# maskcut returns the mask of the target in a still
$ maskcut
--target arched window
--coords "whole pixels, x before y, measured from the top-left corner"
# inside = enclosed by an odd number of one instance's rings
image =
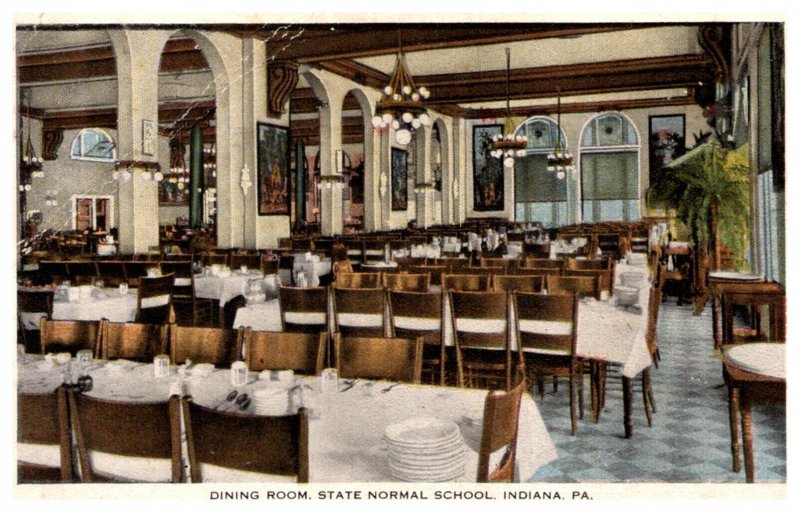
[[[515,212],[517,221],[539,221],[546,227],[560,226],[567,224],[567,185],[565,179],[558,179],[554,173],[547,170],[547,154],[552,153],[559,134],[559,128],[553,120],[545,117],[532,117],[520,126],[516,133],[528,136],[526,156],[515,159]],[[566,140],[562,129],[560,135],[562,148],[566,148]]]
[[[613,220],[638,220],[640,204],[639,193],[639,159],[640,143],[635,127],[626,116],[616,113],[604,113],[589,121],[582,134],[580,153],[580,169],[583,222],[595,222]]]
[[[115,144],[111,136],[105,130],[97,128],[87,128],[80,131],[73,141],[71,149],[70,158],[78,160],[107,162],[116,160]]]

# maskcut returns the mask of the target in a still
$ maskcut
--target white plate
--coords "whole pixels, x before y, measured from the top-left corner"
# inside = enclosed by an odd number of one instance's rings
[[[390,456],[406,461],[427,462],[444,458],[449,457],[461,451],[463,444],[460,435],[456,440],[444,446],[429,450],[417,450],[405,448],[398,448],[390,445],[388,449]]]
[[[446,443],[452,440],[454,436],[459,434],[459,428],[454,422],[433,418],[426,418],[422,417],[409,419],[405,421],[387,426],[385,430],[385,436],[388,441],[393,444],[416,446],[430,447]]]
[[[409,471],[401,468],[399,469],[390,465],[389,468],[391,475],[401,480],[413,482],[443,482],[462,477],[464,473],[464,464],[462,463],[440,472],[431,472],[425,473],[421,472]]]
[[[785,345],[777,343],[758,343],[733,346],[725,353],[730,363],[744,370],[757,374],[778,378],[785,378]]]
[[[715,271],[709,273],[709,278],[726,280],[737,281],[750,281],[755,282],[764,281],[764,276],[755,274],[730,271]]]

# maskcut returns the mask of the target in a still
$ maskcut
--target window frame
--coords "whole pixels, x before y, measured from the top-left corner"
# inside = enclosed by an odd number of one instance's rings
[[[112,163],[116,161],[116,142],[110,133],[104,129],[96,127],[82,128],[73,139],[70,145],[70,159],[81,161],[108,163]],[[84,149],[84,136],[90,132],[102,135],[113,144],[111,151],[111,158],[88,156],[85,155],[86,149]],[[76,141],[79,142],[80,154],[78,155],[74,154],[73,151]]]

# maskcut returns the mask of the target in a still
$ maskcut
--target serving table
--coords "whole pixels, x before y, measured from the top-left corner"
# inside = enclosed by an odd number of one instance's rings
[[[397,482],[390,472],[387,447],[383,438],[384,430],[388,425],[414,417],[433,417],[458,424],[464,437],[465,470],[454,482],[474,482],[476,478],[480,432],[467,424],[469,416],[482,411],[487,391],[357,380],[348,388],[349,382],[340,379],[341,392],[318,396],[317,415],[309,420],[310,481],[317,482]],[[111,367],[114,363],[95,360],[90,371],[95,387],[86,395],[130,402],[153,402],[167,399],[171,389],[182,377],[173,365],[170,375],[156,379],[153,364],[130,364],[129,368]],[[527,480],[541,466],[555,459],[557,454],[534,400],[526,393],[521,403],[517,452],[518,479]],[[229,370],[218,369],[205,376],[194,376],[190,367],[183,379],[184,389],[198,404],[219,410],[253,413],[252,405],[243,410],[236,403],[226,402],[227,394],[235,389],[252,397],[253,392],[276,380],[260,379],[252,372],[248,385],[231,388]],[[128,471],[132,478],[148,481],[170,478],[170,460],[137,459],[103,454],[93,458],[93,467]],[[18,389],[23,392],[38,393],[52,391],[61,384],[61,375],[56,366],[47,368],[41,356],[28,355],[18,368]],[[204,466],[204,480],[217,482],[264,481],[264,476],[219,468],[207,471]],[[18,443],[18,457],[32,462],[47,461],[49,451]],[[320,384],[319,378],[297,378],[297,384],[303,384],[318,392]]]

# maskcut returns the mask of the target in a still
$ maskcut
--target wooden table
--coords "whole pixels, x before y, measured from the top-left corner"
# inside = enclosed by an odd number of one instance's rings
[[[731,279],[725,279],[715,278],[712,273],[708,279],[709,290],[712,300],[712,324],[714,343],[715,349],[719,349],[722,344],[726,342],[722,330],[722,318],[723,314],[722,297],[726,292],[759,295],[785,295],[785,291],[781,285],[775,282],[755,281],[746,281]]]
[[[749,346],[766,346],[762,344],[742,344],[734,346],[724,346],[723,351],[723,372],[729,392],[729,411],[731,438],[731,447],[733,462],[733,470],[738,473],[741,469],[739,424],[741,424],[741,438],[743,442],[746,482],[754,483],[755,473],[754,450],[752,427],[752,406],[757,403],[785,403],[786,387],[785,377],[770,376],[748,370],[733,361],[729,355],[733,348]],[[776,343],[767,344],[765,350],[774,347],[774,352],[783,352],[784,344]],[[758,354],[767,355],[763,350]]]

